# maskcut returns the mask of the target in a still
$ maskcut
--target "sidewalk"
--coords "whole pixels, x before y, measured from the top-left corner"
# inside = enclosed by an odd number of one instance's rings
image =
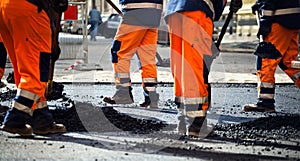
[[[256,83],[257,79],[255,75],[255,57],[253,53],[258,42],[257,38],[254,36],[249,37],[247,36],[225,35],[222,42],[221,47],[220,45],[221,52],[220,56],[215,59],[211,67],[210,80],[211,83]],[[81,64],[71,70],[64,70],[74,64],[76,60],[60,60],[56,62],[56,66],[54,78],[54,81],[69,83],[75,82],[104,83],[114,83],[113,72],[110,60],[110,46],[112,39],[99,40],[101,41],[93,42],[89,42],[89,57],[88,64]],[[173,81],[169,67],[158,67],[158,81],[161,83],[172,83]],[[137,65],[136,58],[132,58],[131,78],[133,83],[141,83],[140,74]],[[276,83],[292,83],[291,79],[279,69],[276,72]],[[168,46],[158,45],[158,52],[162,58],[169,58],[170,49]],[[105,50],[99,53],[99,45],[102,45],[105,44]],[[104,70],[95,70],[102,68]]]

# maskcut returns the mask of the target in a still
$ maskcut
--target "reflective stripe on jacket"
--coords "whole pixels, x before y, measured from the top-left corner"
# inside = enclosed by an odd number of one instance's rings
[[[123,16],[122,23],[125,24],[138,26],[157,27],[161,24],[160,23],[163,0],[120,0],[119,2],[122,6],[122,11],[124,14],[124,18]]]
[[[300,29],[300,1],[298,0],[278,0],[274,1],[264,0],[261,2],[263,6],[261,8],[261,16],[270,17],[272,17],[272,22],[277,23],[278,23],[283,26],[290,29]],[[267,6],[265,5],[271,5],[271,7]]]
[[[218,20],[222,14],[224,7],[227,1],[228,0],[169,0],[167,6],[166,12],[165,15],[166,17],[169,16],[169,15],[179,11],[195,11],[199,10],[203,11],[213,20]],[[212,3],[212,7],[211,5]]]

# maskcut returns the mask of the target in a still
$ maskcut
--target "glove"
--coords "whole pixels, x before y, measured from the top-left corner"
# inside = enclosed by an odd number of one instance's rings
[[[257,2],[251,7],[252,11],[252,15],[253,13],[255,16],[256,12],[257,11],[258,11],[261,6],[261,3]]]
[[[268,36],[268,35],[271,31],[272,22],[271,18],[262,17],[260,20],[259,29],[257,35],[258,39],[260,36],[261,34],[263,37],[264,38]]]
[[[239,10],[242,6],[243,5],[242,0],[231,0],[230,6],[229,10],[235,13]]]
[[[51,4],[54,10],[59,13],[65,12],[68,8],[68,0],[52,0],[51,3],[53,4]]]

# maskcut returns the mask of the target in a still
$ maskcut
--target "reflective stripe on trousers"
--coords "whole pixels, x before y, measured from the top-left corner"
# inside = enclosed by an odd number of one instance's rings
[[[31,92],[25,90],[19,89],[17,89],[17,93],[15,98],[14,99],[12,106],[17,109],[24,112],[29,114],[32,115],[34,110],[37,109],[39,109],[47,107],[47,103],[45,97],[40,97],[37,95]]]
[[[142,88],[143,86],[144,90],[149,91],[156,91],[157,83],[157,78],[142,78]]]
[[[121,85],[119,86],[126,87],[131,86],[131,82],[130,75],[129,73],[115,73],[115,81],[116,85]]]

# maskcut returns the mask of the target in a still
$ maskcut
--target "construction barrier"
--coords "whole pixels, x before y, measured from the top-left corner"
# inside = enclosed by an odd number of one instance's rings
[[[80,59],[87,63],[88,57],[87,52],[88,54],[88,42],[87,37],[88,33],[87,26],[87,21],[88,17],[87,10],[88,4],[87,6],[87,1],[83,2],[69,2],[69,6],[67,11],[64,14],[62,18],[61,24],[62,30],[59,35],[59,42],[61,50],[60,58],[58,59],[71,59],[69,60],[76,59],[76,60]]]

